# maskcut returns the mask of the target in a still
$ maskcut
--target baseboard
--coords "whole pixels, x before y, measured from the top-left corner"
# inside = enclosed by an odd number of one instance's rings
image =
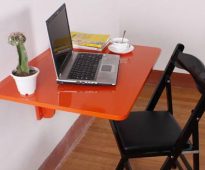
[[[94,117],[84,116],[85,115],[80,115],[79,117],[68,131],[63,138],[55,148],[52,152],[43,163],[39,168],[39,170],[49,170],[53,169],[53,170],[57,168],[65,156],[66,156],[72,152],[72,151],[80,141],[81,139],[85,134],[87,130],[92,123],[94,119]]]
[[[40,167],[39,170],[47,170],[56,169],[60,164],[64,157],[72,152],[72,151],[84,135],[94,119],[93,117],[89,117],[87,116],[81,115],[76,121],[74,124],[68,131],[64,137],[49,156],[43,163]],[[171,81],[174,86],[183,87],[188,87],[193,88],[195,85],[190,75],[189,74],[177,73],[173,73]],[[146,83],[149,84],[156,84],[159,82],[160,78],[163,73],[163,71],[153,70],[150,74]]]
[[[171,81],[173,86],[182,87],[192,88],[195,87],[195,84],[190,74],[180,73],[173,72],[172,74]],[[155,70],[154,70],[150,73],[150,75],[146,83],[151,84],[156,84],[159,82],[161,75],[162,77],[163,71]]]

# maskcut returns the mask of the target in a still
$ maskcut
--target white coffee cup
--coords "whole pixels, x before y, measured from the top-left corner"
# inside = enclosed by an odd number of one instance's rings
[[[121,52],[125,51],[130,48],[129,40],[126,38],[116,37],[118,38],[114,38],[110,41],[112,42],[112,47],[117,51]]]

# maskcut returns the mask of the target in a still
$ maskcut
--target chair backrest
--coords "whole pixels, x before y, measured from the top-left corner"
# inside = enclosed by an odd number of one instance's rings
[[[205,110],[205,67],[204,65],[199,59],[192,55],[181,52],[180,52],[177,58],[175,65],[176,66],[189,72],[193,79],[195,83],[197,88],[201,94],[201,96],[198,102],[195,107],[192,111],[189,118],[184,127],[176,143],[176,147],[175,148],[176,154],[180,154],[181,150],[180,148],[184,145],[193,133],[195,133],[197,129],[197,134],[198,132],[198,123],[203,114]]]
[[[176,65],[176,63],[178,55],[182,53],[184,49],[184,46],[181,44],[177,44],[177,45],[168,63],[160,80],[157,87],[154,92],[152,97],[151,98],[147,107],[146,110],[151,111],[153,111],[165,87],[166,87],[167,96],[168,108],[168,112],[169,110],[172,114],[172,102],[171,89],[170,78]]]
[[[205,67],[203,63],[197,58],[189,54],[183,53],[184,47],[184,45],[180,44],[178,44],[175,49],[167,65],[158,85],[154,92],[154,93],[147,107],[147,110],[152,111],[153,111],[164,89],[166,88],[167,95],[168,111],[172,113],[173,112],[172,105],[171,83],[170,80],[171,75],[175,67],[177,67],[185,70],[189,72],[195,82],[197,88],[201,94],[201,96],[198,102],[195,107],[192,111],[189,118],[184,127],[178,139],[174,148],[174,153],[176,154],[180,154],[182,150],[182,146],[188,141],[190,137],[193,133],[196,127],[198,128],[198,122],[203,114],[205,110]]]
[[[177,67],[182,68],[190,73],[195,81],[196,84],[199,91],[203,94],[205,94],[205,67],[203,63],[197,58],[189,54],[181,53],[179,53],[177,60]]]

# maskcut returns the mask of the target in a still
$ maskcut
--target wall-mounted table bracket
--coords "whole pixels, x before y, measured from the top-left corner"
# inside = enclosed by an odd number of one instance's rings
[[[41,120],[43,118],[52,118],[53,117],[55,113],[55,109],[44,108],[42,107],[35,106],[36,114],[36,116],[37,120]]]

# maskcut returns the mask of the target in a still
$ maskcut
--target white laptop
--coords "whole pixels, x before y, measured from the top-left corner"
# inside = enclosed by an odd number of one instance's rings
[[[66,7],[64,3],[46,22],[52,52],[52,56],[56,73],[57,79],[56,79],[58,83],[72,83],[81,84],[112,85],[116,85],[120,56],[118,55],[110,54],[78,52],[73,51],[72,39],[71,38],[69,25],[68,21]]]

